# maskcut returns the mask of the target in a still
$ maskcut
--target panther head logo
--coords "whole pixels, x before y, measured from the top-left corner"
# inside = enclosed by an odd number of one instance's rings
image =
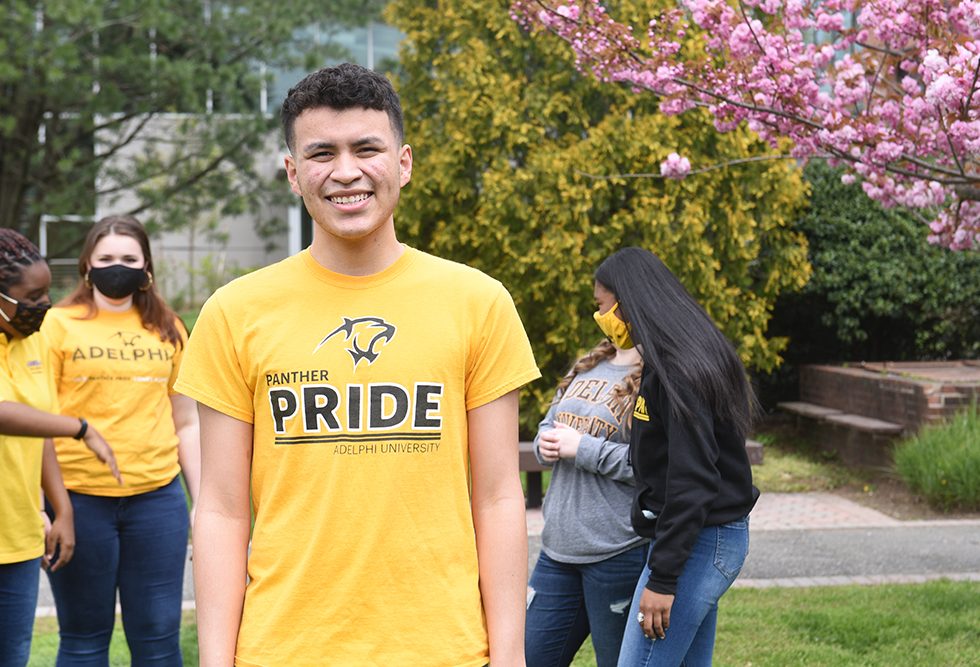
[[[351,343],[347,350],[353,359],[355,371],[361,360],[367,360],[369,365],[378,358],[381,348],[392,340],[396,332],[396,327],[377,317],[365,317],[353,318],[343,317],[343,324],[327,334],[313,350],[314,354],[333,337],[342,333],[345,341]]]
[[[118,337],[125,347],[135,346],[136,342],[141,338],[140,334],[129,332],[118,331],[109,338],[111,340]]]

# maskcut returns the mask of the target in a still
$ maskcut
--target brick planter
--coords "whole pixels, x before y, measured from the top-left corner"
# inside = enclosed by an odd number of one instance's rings
[[[779,403],[780,408],[795,416],[798,428],[804,430],[825,450],[836,452],[846,464],[867,467],[889,466],[893,463],[892,449],[900,437],[914,434],[925,424],[947,420],[973,400],[980,400],[980,362],[957,361],[953,362],[885,362],[852,364],[840,366],[818,365],[802,366],[800,374],[800,402]]]
[[[802,366],[800,376],[800,401],[839,410],[845,413],[859,415],[902,425],[905,431],[913,433],[926,423],[949,419],[959,410],[969,404],[973,397],[980,399],[980,362],[883,362],[838,366],[818,365]]]

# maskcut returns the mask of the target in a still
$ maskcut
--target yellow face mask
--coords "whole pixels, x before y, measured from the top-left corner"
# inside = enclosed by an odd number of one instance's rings
[[[621,349],[629,349],[634,347],[630,332],[630,328],[628,324],[616,316],[615,313],[619,306],[618,301],[606,313],[602,314],[597,310],[594,314],[594,318],[601,331],[615,346]]]

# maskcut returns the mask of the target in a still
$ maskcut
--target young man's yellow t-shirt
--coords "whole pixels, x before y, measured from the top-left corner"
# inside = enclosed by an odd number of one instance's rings
[[[252,486],[255,520],[248,563],[249,579],[237,649],[237,665],[391,665],[477,667],[489,662],[469,495],[467,413],[540,376],[510,295],[500,283],[471,268],[408,249],[384,272],[366,277],[343,276],[322,268],[307,251],[237,280],[217,292],[205,305],[190,340],[176,389],[225,414],[253,424]]]
[[[120,486],[109,471],[82,442],[69,438],[54,439],[65,487],[76,492],[100,496],[123,497],[152,491],[167,484],[179,474],[177,438],[170,399],[183,348],[161,340],[160,335],[144,327],[138,310],[134,307],[122,312],[100,310],[93,318],[85,318],[86,306],[71,306],[50,309],[41,328],[51,348],[53,368],[62,414],[87,418],[113,448],[125,485]]]
[[[40,500],[43,438],[0,434],[0,564],[18,563],[40,557],[44,551],[44,534]],[[45,412],[58,412],[57,396],[49,365],[48,350],[42,335],[38,333],[26,338],[9,339],[6,334],[0,333],[0,401],[10,401],[27,405]]]

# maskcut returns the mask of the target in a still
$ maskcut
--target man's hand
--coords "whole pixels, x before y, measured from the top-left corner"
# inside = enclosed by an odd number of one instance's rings
[[[645,636],[652,640],[663,639],[670,624],[670,612],[675,595],[657,593],[648,589],[644,589],[641,598],[639,608],[643,618],[641,625]]]

